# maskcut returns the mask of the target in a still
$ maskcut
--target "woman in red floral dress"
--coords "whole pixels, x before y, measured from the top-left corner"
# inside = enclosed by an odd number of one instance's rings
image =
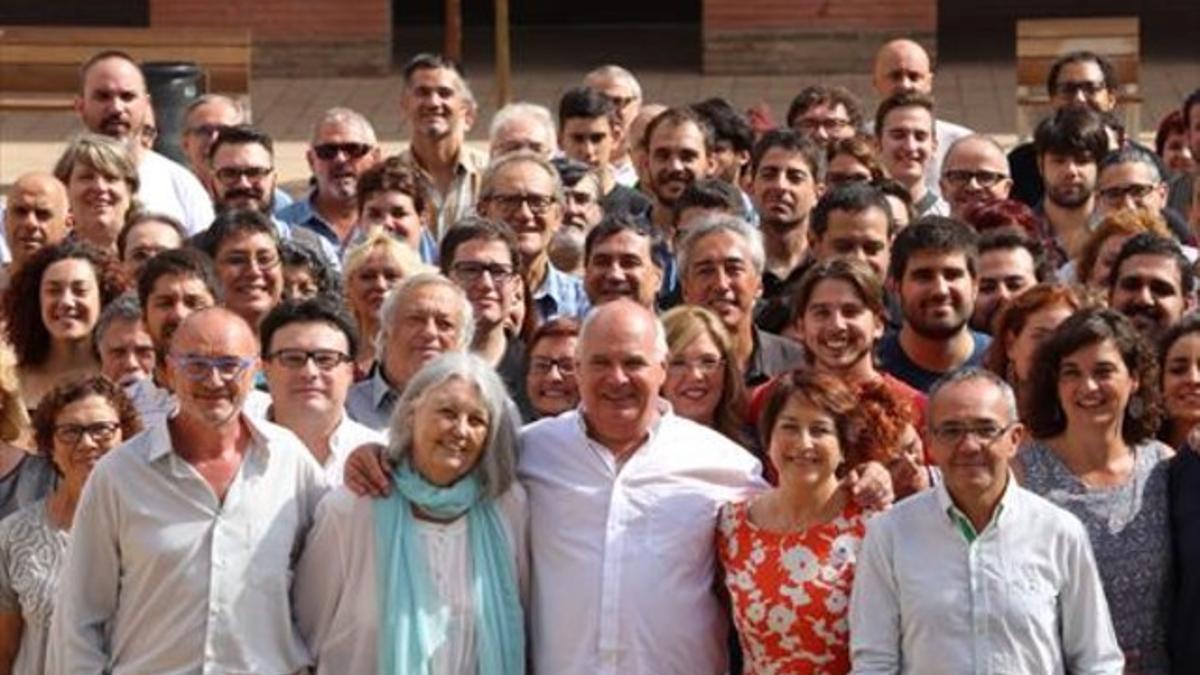
[[[833,376],[799,370],[782,377],[772,391],[760,421],[763,444],[778,475],[778,487],[749,501],[725,505],[719,519],[717,544],[745,662],[745,674],[849,673],[848,605],[857,556],[865,530],[866,512],[856,505],[841,482],[846,473],[868,460],[884,460],[884,448],[901,430],[860,405],[849,386]]]

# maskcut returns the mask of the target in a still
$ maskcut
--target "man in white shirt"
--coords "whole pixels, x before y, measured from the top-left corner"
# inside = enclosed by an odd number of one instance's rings
[[[1059,674],[1064,673],[1121,674],[1124,664],[1085,528],[1073,515],[1017,485],[1008,467],[1024,434],[1011,388],[995,374],[970,367],[940,380],[930,393],[928,408],[928,446],[945,480],[870,521],[858,562],[850,609],[853,673],[918,673],[928,675],[986,672]]]
[[[341,485],[345,458],[354,448],[367,443],[384,443],[384,435],[350,419],[345,410],[346,397],[353,380],[354,355],[358,346],[358,335],[353,323],[342,310],[328,300],[319,298],[297,303],[284,303],[271,310],[260,326],[264,370],[272,402],[267,414],[268,419],[294,432],[306,446],[323,469],[326,482],[331,486]]]
[[[194,312],[176,331],[167,360],[167,378],[180,403],[177,415],[148,429],[102,459],[93,470],[76,513],[71,545],[62,573],[49,646],[54,673],[295,673],[312,663],[294,623],[289,595],[291,571],[325,487],[320,468],[293,433],[242,413],[258,364],[255,332],[237,315],[219,307]]]
[[[667,349],[663,327],[650,310],[624,297],[599,306],[585,320],[577,351],[581,408],[524,428],[518,472],[529,496],[531,553],[530,652],[535,673],[582,674],[718,673],[726,671],[727,614],[712,591],[715,569],[713,536],[717,511],[724,502],[743,498],[764,486],[756,458],[714,431],[677,416],[658,394],[665,378]]]
[[[915,92],[929,96],[933,94],[934,73],[929,55],[920,44],[908,39],[897,39],[884,44],[876,54],[872,77],[873,88],[882,100],[902,92]],[[927,187],[936,194],[940,191],[938,180],[941,175],[941,169],[946,153],[956,140],[971,133],[970,129],[943,119],[936,119],[934,126],[936,134],[935,153],[930,164],[930,169],[926,176]]]
[[[147,210],[173,216],[183,224],[190,234],[206,229],[214,217],[213,205],[203,185],[188,169],[140,144],[139,137],[151,114],[150,99],[142,70],[127,53],[111,50],[99,53],[87,61],[81,69],[83,88],[75,103],[75,109],[86,128],[93,132],[113,137],[125,143],[137,163],[139,180],[138,200]]]

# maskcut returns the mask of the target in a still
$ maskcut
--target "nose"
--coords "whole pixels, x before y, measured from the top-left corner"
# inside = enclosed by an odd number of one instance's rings
[[[946,279],[941,275],[935,275],[931,285],[931,291],[936,294],[941,295],[948,293],[949,285]]]
[[[840,312],[834,312],[830,320],[832,327],[839,329],[844,328],[847,324],[846,317]]]

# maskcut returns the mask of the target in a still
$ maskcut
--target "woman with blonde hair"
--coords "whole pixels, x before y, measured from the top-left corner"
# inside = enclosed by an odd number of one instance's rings
[[[54,484],[54,473],[50,463],[42,456],[29,453],[22,445],[31,441],[30,434],[31,421],[21,395],[15,352],[4,342],[0,340],[0,520],[27,504],[42,498]]]
[[[356,380],[369,376],[375,359],[375,343],[380,327],[379,312],[387,292],[404,278],[422,272],[437,272],[436,268],[422,262],[417,252],[384,229],[378,228],[367,234],[364,240],[347,251],[343,265],[344,286],[348,307],[356,322],[361,338],[360,352],[356,357]]]
[[[85,133],[78,136],[69,144],[55,165],[54,174],[67,188],[74,237],[88,242],[103,250],[116,254],[118,237],[126,222],[127,215],[132,211],[140,182],[135,161],[126,146],[111,138],[102,135]]]
[[[743,432],[745,400],[744,378],[734,353],[732,340],[720,319],[704,308],[685,305],[670,310],[662,316],[669,351],[666,381],[663,386],[663,395],[672,405],[677,414],[718,431],[735,442],[744,443],[747,435]]]

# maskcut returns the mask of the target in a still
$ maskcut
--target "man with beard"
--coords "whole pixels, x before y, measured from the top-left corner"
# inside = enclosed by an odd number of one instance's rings
[[[652,198],[651,221],[665,241],[671,241],[675,203],[689,184],[698,179],[709,177],[715,169],[713,154],[715,141],[712,129],[704,119],[689,108],[670,108],[651,120],[645,131],[647,151],[647,184],[643,186]]]
[[[933,101],[929,96],[914,92],[902,92],[884,100],[879,106],[876,113],[877,144],[881,163],[891,177],[906,187],[911,197],[914,214],[918,217],[925,215],[948,215],[949,207],[939,194],[929,187],[930,175],[936,168],[933,161],[938,151]]]
[[[803,363],[803,349],[798,344],[760,329],[753,322],[754,303],[761,295],[765,258],[760,231],[739,218],[727,216],[713,216],[697,225],[680,243],[678,252],[680,276],[684,302],[710,310],[721,320],[733,339],[738,368],[743,374],[747,387],[761,384],[777,374],[799,366]]]
[[[1068,260],[1077,258],[1087,237],[1094,208],[1098,161],[1109,152],[1109,138],[1101,116],[1088,107],[1067,107],[1039,124],[1034,137],[1038,168],[1044,184],[1044,199],[1033,209],[1044,221],[1046,228],[1043,238],[1053,243],[1057,251],[1052,252],[1052,257]]]
[[[562,223],[562,188],[557,171],[551,163],[529,152],[518,152],[501,157],[488,167],[481,182],[478,210],[483,217],[506,224],[515,233],[527,292],[531,295],[538,322],[560,315],[582,317],[589,307],[581,279],[566,274],[551,265],[548,254],[548,245]]]
[[[1126,146],[1107,155],[1099,162],[1097,172],[1097,185],[1096,216],[1101,217],[1120,209],[1144,209],[1162,216],[1175,236],[1182,241],[1192,240],[1192,234],[1183,216],[1167,206],[1168,187],[1155,156],[1137,146]],[[1193,260],[1195,251],[1184,251]]]
[[[1158,338],[1195,305],[1195,277],[1191,266],[1175,241],[1150,233],[1140,233],[1123,244],[1113,265],[1109,283],[1109,305],[1129,317],[1152,344],[1157,344]]]
[[[585,75],[583,85],[599,91],[611,101],[615,111],[621,139],[617,144],[610,159],[617,183],[633,188],[638,182],[639,177],[631,154],[632,146],[641,140],[632,138],[631,134],[634,130],[633,123],[643,108],[642,90],[636,77],[629,70],[612,64],[599,67]]]
[[[916,389],[926,393],[941,376],[965,366],[978,365],[990,341],[988,336],[971,330],[968,326],[978,291],[977,266],[978,260],[977,235],[966,225],[944,217],[926,217],[903,229],[893,241],[888,283],[899,296],[903,318],[900,330],[886,334],[877,348],[882,369]]]
[[[84,63],[81,69],[82,92],[75,100],[74,107],[85,127],[92,132],[116,138],[126,145],[138,168],[139,188],[136,197],[145,209],[176,217],[191,234],[206,229],[213,219],[212,203],[203,185],[189,170],[164,156],[144,147],[139,140],[152,112],[145,80],[140,68],[128,54],[110,49],[97,54]]]
[[[655,255],[656,242],[653,231],[643,222],[627,214],[608,215],[589,233],[585,245],[585,260],[584,285],[590,302],[594,307],[624,296],[651,310],[655,310],[655,298],[662,284],[663,272],[659,256]]]
[[[763,295],[767,301],[781,294],[808,256],[810,213],[824,190],[825,161],[821,148],[792,129],[775,129],[764,134],[755,145],[751,158],[751,195],[760,220],[766,258],[763,276]]]
[[[1047,79],[1047,90],[1054,113],[1066,108],[1088,108],[1100,113],[1111,112],[1116,107],[1119,84],[1114,67],[1108,59],[1089,51],[1076,51],[1061,56],[1050,68]],[[1041,203],[1044,193],[1044,184],[1039,173],[1039,162],[1040,154],[1036,149],[1036,137],[1034,141],[1017,145],[1007,156],[1013,181],[1012,196],[1033,207]]]
[[[969,207],[980,202],[1007,199],[1012,186],[1008,165],[1003,150],[997,142],[988,135],[972,134],[958,139],[947,151],[943,161],[940,185],[942,196],[948,202],[951,217],[961,220]]]
[[[908,39],[897,39],[884,44],[877,52],[873,67],[872,86],[881,100],[903,93],[914,93],[929,97],[933,94],[934,73],[929,54],[917,43]],[[943,119],[935,119],[931,125],[934,135],[931,155],[925,177],[927,188],[935,194],[939,191],[938,180],[946,152],[956,139],[972,133],[970,129]],[[882,136],[882,131],[877,122],[873,130],[876,136]]]
[[[311,144],[306,153],[306,158],[316,180],[315,186],[307,197],[299,200],[279,214],[281,219],[296,228],[311,230],[325,239],[339,251],[348,240],[358,220],[357,182],[362,173],[380,161],[381,155],[373,127],[364,116],[347,108],[333,108],[324,112],[314,128]]]
[[[644,218],[650,217],[651,203],[641,192],[617,182],[611,163],[611,156],[623,138],[615,107],[610,100],[598,91],[587,87],[575,87],[564,93],[559,102],[559,135],[565,157],[588,164],[600,179],[602,194],[601,206],[606,214],[627,213]]]
[[[240,125],[220,129],[210,147],[210,170],[213,177],[213,193],[218,214],[235,209],[246,209],[258,212],[269,218],[276,229],[280,240],[293,237],[321,251],[328,264],[338,269],[340,257],[336,245],[309,228],[293,227],[273,215],[276,190],[276,172],[274,166],[273,141],[269,135],[250,126]],[[285,210],[290,211],[305,204],[299,202]]]
[[[474,97],[457,64],[441,55],[423,53],[412,58],[403,70],[404,89],[401,98],[402,119],[410,126],[409,147],[400,154],[402,162],[414,170],[419,176],[432,212],[431,229],[439,241],[452,224],[469,214],[478,199],[481,175],[487,164],[487,156],[465,145],[465,136],[476,120],[477,107]]]

